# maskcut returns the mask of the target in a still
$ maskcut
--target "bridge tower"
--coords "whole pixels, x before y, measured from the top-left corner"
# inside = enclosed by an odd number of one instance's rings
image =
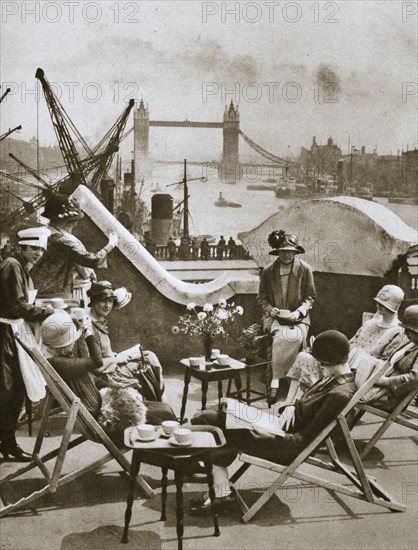
[[[134,112],[134,165],[135,175],[134,179],[135,183],[140,182],[143,177],[149,174],[150,169],[149,150],[149,114],[148,103],[146,106],[141,98],[138,108]]]
[[[222,170],[222,180],[228,183],[236,183],[240,178],[239,149],[240,114],[238,105],[235,107],[232,100],[229,106],[225,106],[223,125],[223,147]]]

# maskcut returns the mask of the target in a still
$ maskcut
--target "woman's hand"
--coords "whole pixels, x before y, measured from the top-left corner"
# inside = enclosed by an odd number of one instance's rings
[[[375,384],[377,386],[388,387],[390,384],[390,378],[386,376],[383,375]]]
[[[118,235],[113,231],[111,231],[108,237],[108,245],[114,248],[118,245],[119,241]]]
[[[257,439],[274,439],[275,435],[268,432],[259,428],[254,425],[252,427],[252,435]]]
[[[101,374],[109,374],[115,371],[116,370],[118,365],[114,362],[107,362],[109,361],[105,359],[103,360],[104,364],[103,366],[96,369],[95,372]]]
[[[281,415],[281,417],[285,419],[285,422],[283,426],[284,431],[288,431],[290,428],[294,426],[295,418],[295,408],[293,405],[290,405],[286,406]]]
[[[277,317],[279,315],[280,311],[280,309],[276,307],[273,307],[270,312],[270,316],[273,318]]]

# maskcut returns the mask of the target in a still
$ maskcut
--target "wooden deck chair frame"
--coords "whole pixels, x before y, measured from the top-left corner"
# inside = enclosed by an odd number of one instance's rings
[[[362,459],[366,457],[370,451],[394,422],[418,432],[418,413],[408,408],[412,401],[418,393],[418,390],[413,390],[400,401],[393,411],[389,412],[384,411],[375,406],[371,403],[359,403],[356,407],[360,412],[355,421],[357,421],[367,412],[384,419],[384,420],[380,426],[361,451],[360,456]]]
[[[286,466],[275,463],[243,453],[240,454],[240,460],[244,463],[231,478],[232,486],[243,513],[242,520],[247,523],[291,477],[304,482],[321,487],[331,493],[338,493],[388,508],[392,511],[405,511],[406,506],[396,502],[374,479],[366,475],[362,462],[351,435],[347,420],[347,416],[355,407],[369,389],[387,370],[389,366],[385,364],[373,374],[367,382],[357,391],[337,417],[300,453],[290,465]],[[248,506],[239,492],[238,481],[241,477],[252,465],[273,471],[280,474],[276,479],[263,493],[253,505]],[[331,432],[338,426],[340,427],[351,458],[352,466],[347,466],[341,462],[331,438]],[[340,474],[345,482],[349,481],[353,488],[327,479],[298,471],[298,467],[304,463],[309,464],[324,470]],[[320,444],[325,442],[330,460],[324,460],[311,456]]]
[[[39,367],[46,381],[48,390],[43,415],[35,443],[31,462],[0,480],[0,488],[7,483],[21,476],[32,469],[39,468],[47,484],[39,490],[35,491],[13,503],[5,502],[0,494],[3,506],[0,510],[0,517],[7,515],[47,494],[56,492],[58,488],[78,478],[88,472],[95,470],[111,460],[115,459],[126,473],[130,475],[130,464],[123,454],[128,448],[121,449],[117,448],[79,399],[73,392],[36,347],[29,347],[20,339],[18,335],[14,334],[16,339]],[[92,440],[105,446],[108,452],[105,456],[81,468],[61,476],[62,471],[67,451],[86,441]],[[67,414],[67,420],[59,447],[41,457],[40,453],[42,444],[46,431],[51,409],[54,399]],[[137,485],[143,490],[147,497],[155,497],[155,492],[139,474],[136,479]],[[71,440],[76,423],[83,435]],[[56,458],[52,473],[48,469],[45,463]]]

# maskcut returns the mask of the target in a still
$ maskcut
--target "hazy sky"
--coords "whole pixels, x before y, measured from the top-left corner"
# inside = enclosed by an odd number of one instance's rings
[[[417,147],[417,26],[416,3],[396,1],[279,2],[123,1],[16,2],[3,0],[1,4],[1,84],[10,83],[14,93],[1,106],[1,132],[20,123],[24,127],[19,136],[26,139],[36,135],[35,70],[42,66],[49,81],[57,83],[63,105],[82,134],[94,143],[115,120],[130,97],[148,101],[152,119],[221,121],[226,100],[238,100],[241,112],[241,129],[255,141],[274,153],[284,154],[289,144],[292,153],[297,154],[299,146],[310,146],[313,134],[322,143],[331,135],[346,153],[350,134],[352,144],[382,153]],[[151,150],[153,155],[171,157],[185,154],[220,157],[223,133],[219,130],[173,130],[151,129]],[[43,96],[39,108],[41,143],[53,143],[55,139]],[[124,145],[128,155],[132,141]],[[249,151],[242,141],[241,152]]]

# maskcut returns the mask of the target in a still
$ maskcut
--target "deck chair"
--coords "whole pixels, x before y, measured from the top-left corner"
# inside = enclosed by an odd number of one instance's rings
[[[255,515],[286,482],[291,477],[307,483],[321,487],[332,493],[338,493],[388,508],[392,511],[405,511],[406,507],[396,501],[379,485],[375,479],[366,475],[362,462],[351,435],[346,418],[354,409],[362,397],[382,375],[390,368],[385,364],[372,375],[362,387],[358,389],[354,395],[341,412],[294,460],[290,465],[286,466],[275,463],[243,453],[238,458],[244,463],[231,478],[232,487],[243,513],[242,520],[247,523]],[[239,492],[238,481],[251,466],[255,466],[276,472],[280,474],[276,479],[263,493],[254,504],[249,507]],[[338,425],[341,430],[343,438],[348,448],[352,465],[348,466],[341,461],[330,435]],[[302,472],[297,469],[304,463],[312,465],[319,469],[339,474],[342,479],[340,483],[328,480],[326,476],[320,477]],[[325,442],[329,458],[324,460],[312,456],[317,448]],[[347,486],[347,480],[353,487]]]
[[[418,392],[417,390],[413,390],[400,401],[393,411],[389,412],[384,411],[373,405],[373,403],[359,403],[356,407],[359,412],[356,418],[356,422],[367,412],[379,417],[384,420],[380,426],[361,451],[360,458],[364,459],[393,423],[396,423],[418,432],[418,412],[416,407],[412,408],[411,404]]]
[[[32,461],[15,472],[0,480],[0,496],[3,506],[0,510],[0,518],[38,499],[48,493],[54,493],[59,488],[88,472],[95,470],[111,460],[115,459],[126,473],[130,474],[130,464],[123,454],[128,448],[117,448],[86,408],[45,358],[37,347],[30,347],[14,333],[16,339],[38,366],[46,381],[48,390],[42,418],[32,455]],[[69,473],[61,475],[67,451],[81,444],[87,440],[91,440],[104,446],[108,452],[105,456],[83,467]],[[39,490],[35,491],[13,503],[7,501],[4,497],[2,489],[7,483],[18,478],[27,472],[38,467],[47,484]],[[54,400],[58,402],[61,408],[67,415],[67,420],[59,447],[40,457],[42,443],[45,435],[52,405]],[[152,497],[156,494],[139,474],[135,481],[147,497]],[[46,462],[56,458],[51,474],[47,467]],[[71,440],[75,428],[83,434]]]

